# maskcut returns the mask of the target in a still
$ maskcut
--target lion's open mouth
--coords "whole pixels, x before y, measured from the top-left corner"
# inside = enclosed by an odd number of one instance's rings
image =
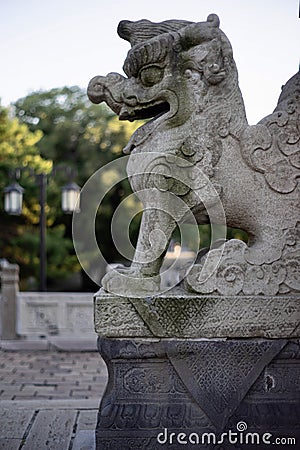
[[[137,120],[150,119],[154,120],[161,116],[161,115],[166,113],[170,111],[170,106],[168,102],[159,102],[154,104],[146,105],[141,107],[129,108],[123,107],[120,112],[119,119],[122,120],[127,120],[132,121]]]
[[[135,107],[128,107],[124,105],[121,110],[119,116],[119,120],[129,120],[129,121],[150,119],[146,123],[141,126],[134,132],[125,148],[123,150],[124,154],[129,154],[149,137],[160,125],[168,120],[176,114],[178,107],[177,96],[173,93],[167,92],[165,96],[169,100],[158,100],[147,104],[141,105],[141,104]]]

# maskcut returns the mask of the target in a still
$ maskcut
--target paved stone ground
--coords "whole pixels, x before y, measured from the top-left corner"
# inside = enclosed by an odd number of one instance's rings
[[[20,352],[8,352],[0,350],[0,400],[72,399],[85,399],[98,398],[102,395],[107,378],[107,374],[106,367],[98,352],[68,352],[46,351]]]
[[[99,403],[104,391],[107,380],[107,372],[106,367],[98,352],[21,351],[0,351],[0,450],[95,450],[94,434]]]

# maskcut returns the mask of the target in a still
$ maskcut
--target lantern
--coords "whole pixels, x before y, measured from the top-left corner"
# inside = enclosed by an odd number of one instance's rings
[[[24,190],[16,181],[8,186],[4,189],[4,208],[7,213],[11,215],[20,215],[22,212],[22,208],[23,194]]]
[[[80,194],[80,188],[76,183],[72,182],[70,182],[62,188],[62,208],[63,212],[71,214],[71,213],[80,211],[80,204],[79,200]]]

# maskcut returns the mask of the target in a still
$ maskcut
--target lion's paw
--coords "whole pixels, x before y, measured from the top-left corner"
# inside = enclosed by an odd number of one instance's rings
[[[101,282],[103,288],[106,291],[113,294],[124,297],[130,296],[131,297],[141,297],[150,296],[158,293],[160,289],[160,276],[148,277],[143,277],[138,273],[133,271],[129,268],[123,266],[119,266],[115,268],[111,268],[107,274],[103,278]]]

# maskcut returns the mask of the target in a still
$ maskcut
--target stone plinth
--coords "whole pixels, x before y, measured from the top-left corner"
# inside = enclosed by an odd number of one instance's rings
[[[275,111],[252,127],[248,124],[230,42],[220,27],[219,16],[211,13],[204,22],[189,22],[185,20],[170,20],[157,23],[146,20],[119,22],[118,35],[132,45],[123,65],[126,76],[115,73],[93,77],[88,86],[88,97],[96,104],[104,102],[123,120],[151,119],[134,132],[123,151],[128,156],[124,162],[131,187],[141,202],[143,213],[134,255],[130,267],[118,265],[102,278],[101,285],[109,294],[101,292],[95,297],[95,328],[99,338],[99,350],[109,367],[109,383],[100,407],[96,436],[97,449],[138,449],[179,448],[260,449],[273,444],[278,448],[300,444],[290,440],[300,438],[300,415],[299,348],[300,326],[299,297],[299,158],[299,101],[300,71],[284,85]],[[180,280],[168,285],[177,289],[162,296],[161,270],[164,257],[176,229],[180,230],[182,245],[184,234],[179,226],[189,223],[193,225],[212,224],[212,240],[210,248],[200,250],[192,265],[180,272]],[[238,239],[226,239],[226,227],[241,229],[249,235],[248,244]],[[214,237],[213,224],[223,225],[223,236]],[[123,222],[118,234],[128,238]]]
[[[244,338],[249,337],[272,338],[295,338],[300,337],[300,317],[299,296],[231,296],[231,297],[195,295],[180,292],[145,298],[134,298],[120,297],[100,291],[95,297],[95,330],[98,335],[108,337],[124,337],[199,338]]]
[[[109,382],[100,406],[96,434],[97,449],[143,449],[218,448],[228,449],[235,448],[267,448],[263,440],[274,442],[277,437],[300,439],[300,369],[299,311],[296,298],[233,297],[229,298],[207,297],[174,294],[144,299],[121,298],[100,292],[95,297],[95,323],[100,353],[108,366]]]

